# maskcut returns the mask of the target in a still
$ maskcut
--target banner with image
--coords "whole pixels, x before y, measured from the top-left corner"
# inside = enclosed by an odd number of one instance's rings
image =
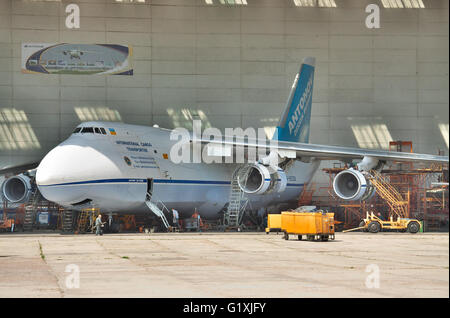
[[[78,44],[58,43],[54,44],[46,43],[22,43],[22,73],[29,73],[60,74],[77,74],[89,75],[93,74],[106,75],[133,75],[132,58],[132,47],[114,44]]]

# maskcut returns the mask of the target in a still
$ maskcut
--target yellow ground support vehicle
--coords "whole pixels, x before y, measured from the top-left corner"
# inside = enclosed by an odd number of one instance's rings
[[[405,232],[416,233],[420,231],[421,227],[421,223],[417,219],[403,218],[398,217],[396,220],[391,216],[389,221],[382,220],[371,212],[372,213],[366,212],[366,218],[362,220],[359,227],[351,230],[343,231],[346,232],[356,230],[362,230],[366,232],[377,233],[382,230],[397,230],[401,232]]]
[[[268,214],[267,217],[267,227],[265,230],[267,235],[270,232],[281,232],[281,214]]]
[[[302,240],[302,236],[306,235],[308,240],[312,241],[317,240],[328,241],[328,239],[334,240],[334,213],[324,213],[321,211],[316,212],[281,212],[281,228],[284,233],[284,239],[288,240],[290,234],[298,236],[298,240]]]

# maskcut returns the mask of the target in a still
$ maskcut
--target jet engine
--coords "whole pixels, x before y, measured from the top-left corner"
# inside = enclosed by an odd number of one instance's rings
[[[352,201],[361,200],[366,200],[372,197],[375,193],[375,187],[372,186],[370,180],[361,172],[357,170],[353,169],[349,169],[342,171],[336,175],[333,181],[333,188],[338,197],[344,200]]]
[[[287,178],[285,172],[281,169],[277,167],[266,166],[258,163],[255,163],[241,169],[240,173],[238,175],[238,184],[242,191],[248,194],[264,194],[272,192],[282,192],[285,190],[287,183]]]
[[[27,202],[31,194],[31,181],[29,177],[22,174],[15,176],[6,179],[1,186],[1,193],[4,198],[8,201],[12,203],[22,203]]]

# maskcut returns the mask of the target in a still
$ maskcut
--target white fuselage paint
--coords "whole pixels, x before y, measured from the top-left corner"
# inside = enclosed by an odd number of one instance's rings
[[[184,217],[191,215],[196,207],[205,218],[216,218],[229,199],[231,177],[238,164],[175,163],[165,158],[175,141],[170,140],[170,131],[164,129],[142,126],[103,122],[88,122],[78,127],[101,127],[108,131],[107,135],[97,134],[74,134],[48,153],[41,162],[37,170],[36,181],[40,191],[45,198],[68,208],[79,210],[87,206],[74,204],[89,199],[94,207],[100,208],[102,212],[127,213],[141,213],[150,211],[145,204],[148,180],[153,180],[152,190],[153,200],[161,200],[169,209],[174,208]],[[318,167],[319,162],[307,163],[296,161],[286,171],[288,182],[285,192],[249,196],[251,208],[255,209],[271,207],[275,209],[279,204],[295,202],[303,189],[303,185],[309,182]],[[110,135],[109,128],[115,129],[116,135]]]

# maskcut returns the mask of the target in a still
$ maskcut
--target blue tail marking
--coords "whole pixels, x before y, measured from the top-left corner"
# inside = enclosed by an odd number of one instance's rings
[[[313,90],[315,63],[315,58],[305,58],[292,87],[291,92],[286,107],[274,134],[273,139],[284,141],[308,143],[309,139],[311,112]]]

